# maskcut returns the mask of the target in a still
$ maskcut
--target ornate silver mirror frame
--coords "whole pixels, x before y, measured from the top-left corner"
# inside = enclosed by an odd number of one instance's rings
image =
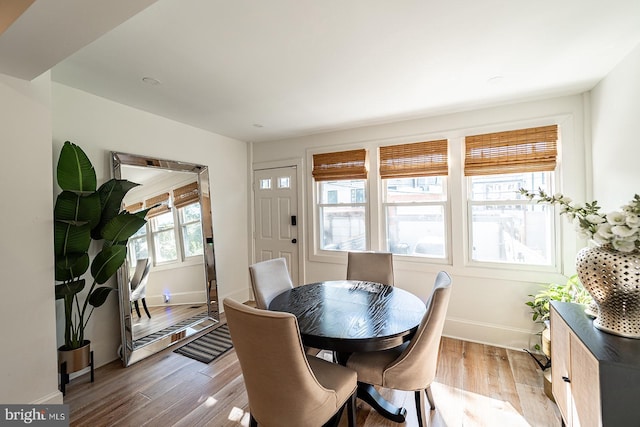
[[[135,325],[132,319],[132,315],[129,286],[131,266],[128,260],[118,272],[119,300],[122,344],[119,353],[124,365],[127,366],[215,325],[219,321],[212,217],[211,208],[209,176],[207,166],[117,152],[111,152],[113,177],[120,179],[128,179],[127,171],[138,169],[154,169],[160,171],[172,171],[188,173],[193,173],[198,185],[203,241],[204,290],[206,295],[206,313],[167,326],[163,324],[161,329],[151,334],[143,336],[138,336],[134,333]],[[130,180],[136,183],[135,178]]]

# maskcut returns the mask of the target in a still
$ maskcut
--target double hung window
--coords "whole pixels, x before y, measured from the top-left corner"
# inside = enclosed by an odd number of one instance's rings
[[[540,188],[552,194],[557,152],[557,125],[465,137],[465,171],[468,195],[469,259],[473,262],[485,262],[550,266],[554,263],[555,255],[553,210],[549,206],[531,203],[519,194],[519,188],[534,190]]]
[[[313,156],[313,176],[317,184],[317,209],[319,244],[320,250],[365,250],[368,246],[367,220],[368,214],[366,187],[367,178],[366,159],[366,150],[361,149],[340,152],[317,154]]]
[[[386,240],[386,250],[394,253],[437,258],[447,258],[448,213],[447,196],[448,154],[448,140],[440,140],[380,147],[380,175],[382,182]]]

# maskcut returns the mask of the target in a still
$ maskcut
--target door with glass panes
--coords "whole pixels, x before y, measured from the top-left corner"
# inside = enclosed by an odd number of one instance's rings
[[[299,282],[298,271],[298,244],[296,167],[282,167],[254,171],[254,184],[255,258],[256,262],[283,257],[286,261],[292,281],[296,286]]]

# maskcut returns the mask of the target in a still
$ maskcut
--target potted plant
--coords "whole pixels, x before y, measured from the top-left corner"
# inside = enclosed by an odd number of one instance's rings
[[[592,302],[592,298],[588,292],[579,281],[577,274],[570,276],[564,285],[553,283],[547,284],[535,295],[529,295],[530,299],[525,304],[531,308],[532,320],[536,323],[543,323],[547,329],[549,325],[550,301],[572,302],[582,304],[587,306]],[[540,344],[536,344],[534,348],[537,350],[541,350]],[[543,350],[546,350],[544,340],[544,333],[543,336]],[[544,351],[546,355],[548,351]]]
[[[57,182],[62,191],[57,197],[54,212],[55,279],[55,297],[64,301],[64,344],[59,349],[59,366],[66,362],[65,369],[59,372],[67,374],[89,366],[89,342],[85,336],[85,329],[95,308],[102,306],[114,288],[105,284],[118,270],[126,258],[128,238],[146,223],[144,217],[149,209],[133,214],[120,210],[122,200],[128,191],[138,185],[129,181],[112,179],[97,187],[95,171],[89,159],[80,147],[68,141],[62,147],[57,166]],[[84,293],[86,281],[83,277],[90,267],[91,280],[88,290]],[[89,252],[92,241],[99,246],[92,248],[92,253],[97,251],[92,260]]]

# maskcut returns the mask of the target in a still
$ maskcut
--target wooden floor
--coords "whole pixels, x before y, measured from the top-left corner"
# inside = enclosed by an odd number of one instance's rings
[[[90,383],[87,375],[71,380],[63,403],[70,405],[71,426],[188,426],[248,426],[248,401],[235,351],[231,350],[211,363],[205,364],[175,353],[169,349],[126,368],[116,361],[95,370],[95,383]],[[436,382],[431,385],[437,409],[429,413],[429,427],[472,426],[511,427],[522,426],[561,426],[558,408],[544,395],[542,373],[527,353],[447,338],[443,338]],[[405,406],[408,410],[407,423],[399,424],[384,419],[366,404],[358,400],[357,423],[358,427],[417,426],[413,393],[380,389],[382,395],[397,405]],[[344,415],[340,427],[348,425]]]
[[[139,307],[142,317],[138,317],[134,309],[131,317],[134,339],[136,340],[152,334],[199,314],[205,314],[207,310],[207,304],[178,304],[148,307],[152,318],[148,318],[140,302]]]

